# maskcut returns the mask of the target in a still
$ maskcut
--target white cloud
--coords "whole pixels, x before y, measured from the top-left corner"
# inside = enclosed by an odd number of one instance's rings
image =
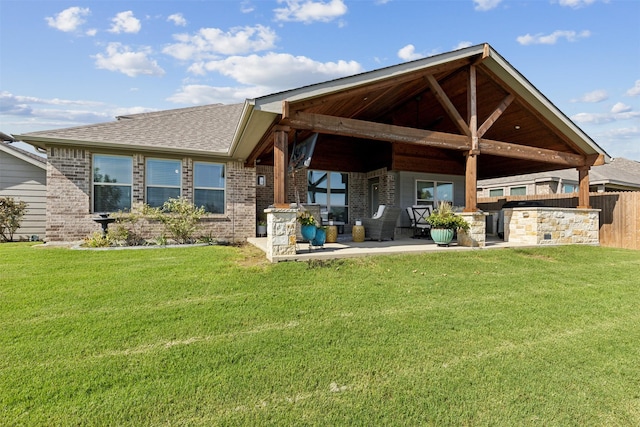
[[[255,10],[255,6],[248,0],[243,0],[240,5],[240,11],[245,14],[253,12]]]
[[[626,113],[631,111],[632,109],[633,108],[620,102],[618,102],[612,107],[611,112],[611,113],[615,114]]]
[[[575,9],[582,8],[582,7],[590,5],[596,1],[594,0],[558,0],[558,2],[561,6],[574,8]]]
[[[578,123],[599,125],[623,120],[636,119],[640,118],[640,112],[634,112],[631,108],[619,103],[621,105],[616,104],[609,113],[579,113],[571,117],[572,120]]]
[[[168,101],[181,104],[199,105],[220,103],[229,104],[242,102],[246,99],[250,99],[271,93],[270,88],[256,86],[248,87],[216,87],[204,85],[186,85],[173,95],[167,98]]]
[[[318,82],[355,74],[363,71],[361,65],[355,61],[319,62],[303,56],[295,56],[288,54],[279,54],[270,52],[263,56],[256,55],[242,56],[234,56],[223,59],[200,64],[198,66],[200,72],[216,72],[233,79],[244,85],[266,87],[271,92],[298,87]]]
[[[597,90],[584,94],[581,98],[571,100],[571,102],[597,103],[607,100],[609,97],[608,93],[604,90]]]
[[[234,55],[261,51],[273,48],[277,37],[274,31],[268,27],[257,25],[253,27],[235,27],[226,32],[216,28],[202,28],[195,35],[177,34],[173,38],[179,42],[169,45],[163,49],[163,53],[167,54],[181,60],[195,60],[215,58],[217,54]]]
[[[636,80],[635,83],[634,87],[633,87],[626,91],[626,95],[629,96],[635,97],[636,96],[640,96],[640,80]]]
[[[149,58],[151,52],[151,48],[144,48],[137,52],[131,51],[130,48],[119,43],[111,43],[107,46],[105,54],[98,54],[94,56],[97,68],[120,72],[128,76],[133,77],[140,75],[151,75],[160,76],[165,74],[164,70],[159,66],[156,61]]]
[[[502,0],[473,0],[474,5],[475,3],[475,8],[473,9],[480,11],[487,11],[495,8],[500,4]]]
[[[285,7],[274,9],[275,17],[276,21],[288,21],[310,23],[316,21],[325,22],[329,22],[347,13],[347,7],[342,0],[329,0],[328,2],[307,0],[278,0],[279,4],[285,3]]]
[[[83,17],[87,16],[91,13],[89,8],[71,7],[64,10],[53,17],[47,17],[45,18],[49,26],[64,32],[72,32],[77,30],[85,21]]]
[[[141,30],[141,25],[140,20],[134,17],[132,11],[125,11],[117,14],[112,20],[113,24],[109,31],[113,33],[137,33]]]
[[[582,32],[558,30],[550,34],[546,35],[540,33],[535,35],[527,34],[526,35],[517,37],[517,42],[522,45],[543,44],[556,44],[558,40],[563,38],[570,42],[574,42],[582,38],[588,38],[591,34],[589,30],[581,31]]]
[[[172,22],[177,26],[184,26],[188,25],[186,20],[181,13],[171,14],[167,19],[167,21]]]
[[[469,47],[473,45],[473,43],[469,41],[461,41],[455,46],[453,50],[457,50]]]
[[[397,54],[399,58],[405,61],[408,61],[420,59],[424,57],[424,55],[415,52],[415,47],[413,44],[409,44],[405,46],[398,50]]]
[[[97,34],[98,30],[94,28],[95,29],[90,29],[85,32],[86,35],[89,36],[93,37],[94,36]]]

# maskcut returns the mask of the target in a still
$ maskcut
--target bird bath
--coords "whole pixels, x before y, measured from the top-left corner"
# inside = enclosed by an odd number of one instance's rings
[[[98,215],[100,216],[96,218],[92,218],[93,220],[101,225],[102,229],[103,236],[107,236],[108,225],[111,223],[115,222],[116,220],[115,218],[111,218],[109,217],[109,213],[103,213]]]

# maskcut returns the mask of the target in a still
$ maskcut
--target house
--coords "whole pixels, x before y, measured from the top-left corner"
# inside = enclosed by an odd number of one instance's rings
[[[482,180],[478,180],[478,197],[496,197],[522,195],[531,195],[573,193],[578,191],[578,172],[573,169],[564,169],[555,171],[525,174]],[[590,192],[633,191],[640,191],[640,162],[623,158],[614,158],[610,163],[593,167],[589,172]]]
[[[21,226],[15,231],[14,240],[22,240],[41,239],[45,237],[46,225],[46,159],[42,157],[17,147],[9,143],[0,142],[0,197],[11,197],[18,201],[24,201],[27,205],[27,210],[21,222]]]
[[[269,207],[277,225],[281,209],[287,217],[290,202],[318,203],[324,211],[351,226],[357,219],[370,216],[380,204],[406,206],[446,201],[462,207],[469,215],[477,212],[476,180],[570,168],[578,170],[579,208],[588,209],[589,168],[609,162],[609,155],[574,124],[487,43],[431,57],[248,100],[238,105],[211,105],[119,117],[115,122],[24,134],[18,138],[48,151],[47,240],[78,240],[98,228],[92,217],[101,212],[132,208],[136,203],[160,204],[169,197],[183,196],[208,209],[202,224],[205,233],[238,242],[255,235],[256,214]],[[270,228],[270,239],[291,246],[291,226]],[[306,149],[308,168],[289,171],[290,153],[296,155]],[[397,227],[408,226],[408,217],[400,216]]]

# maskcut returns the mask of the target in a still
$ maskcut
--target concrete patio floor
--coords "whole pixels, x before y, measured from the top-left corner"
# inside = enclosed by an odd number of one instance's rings
[[[525,247],[530,245],[508,243],[496,237],[487,236],[485,247],[472,247],[460,246],[454,241],[447,247],[440,247],[431,240],[418,238],[402,237],[392,241],[365,241],[361,243],[353,242],[350,234],[339,235],[337,243],[327,243],[322,247],[316,247],[310,248],[308,243],[297,243],[296,250],[296,255],[275,256],[272,262],[291,261],[322,260],[379,255],[406,254],[424,253],[428,252],[439,251],[480,250],[516,247]],[[246,240],[266,253],[267,250],[267,237],[257,237]]]

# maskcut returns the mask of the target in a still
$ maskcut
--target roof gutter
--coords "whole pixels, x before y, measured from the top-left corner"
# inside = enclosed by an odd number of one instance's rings
[[[180,149],[161,147],[153,147],[137,145],[96,141],[83,141],[43,137],[24,135],[15,135],[22,141],[28,143],[38,148],[44,149],[48,146],[76,147],[80,146],[84,148],[95,148],[113,151],[130,151],[185,155],[207,157],[216,157],[228,160],[229,155],[228,152],[220,152],[179,148]]]
[[[251,119],[253,115],[255,104],[255,99],[246,99],[243,108],[240,119],[238,123],[234,132],[234,136],[230,147],[227,153],[229,157],[235,157],[235,154],[240,143],[244,138],[245,133],[247,126]]]

